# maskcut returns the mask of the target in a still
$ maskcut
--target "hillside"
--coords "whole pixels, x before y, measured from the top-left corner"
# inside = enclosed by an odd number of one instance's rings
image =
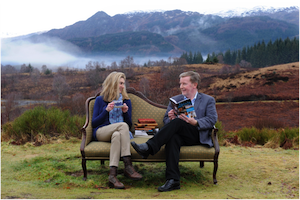
[[[299,8],[292,8],[286,10],[274,11],[269,13],[263,12],[258,12],[252,15],[228,17],[222,17],[215,15],[206,15],[195,12],[186,12],[179,10],[160,12],[120,14],[111,17],[101,10],[85,21],[81,21],[61,29],[54,29],[42,34],[45,36],[58,37],[64,40],[70,41],[82,49],[90,53],[102,52],[104,50],[122,53],[135,49],[134,53],[139,51],[144,52],[145,46],[143,43],[128,44],[128,50],[122,41],[118,40],[120,33],[132,34],[128,38],[135,39],[136,34],[140,35],[146,32],[158,34],[165,39],[165,45],[173,45],[175,49],[181,52],[186,51],[200,51],[204,54],[214,52],[225,51],[229,49],[239,49],[263,40],[267,42],[271,40],[299,37],[299,20],[294,20],[299,18]],[[173,48],[160,48],[160,43],[153,42],[152,47],[144,54],[156,54],[165,53],[174,54]],[[110,37],[114,42],[103,42],[103,37]]]
[[[83,38],[79,38],[69,39],[70,42],[80,47],[86,53],[98,52],[99,53],[106,54],[104,53],[111,54],[113,51],[115,55],[121,52],[125,52],[129,54],[141,54],[146,55],[152,52],[152,53],[156,52],[158,53],[171,52],[175,49],[173,45],[166,41],[161,35],[154,33],[144,31],[142,32],[125,32],[113,34],[108,34],[100,36],[95,37]]]
[[[224,66],[220,64],[212,65],[198,64],[183,66],[159,67],[141,67],[130,69],[123,69],[127,77],[127,87],[132,87],[139,91],[141,91],[152,101],[166,105],[168,102],[168,98],[179,93],[178,84],[178,74],[183,71],[192,70],[199,72],[202,78],[201,87],[199,91],[213,96],[216,100],[219,119],[223,124],[225,130],[237,130],[246,126],[251,126],[261,120],[266,119],[270,122],[292,127],[299,126],[299,62],[256,69],[240,69],[228,74],[221,74],[220,71]],[[15,99],[57,100],[58,96],[53,87],[53,83],[57,78],[58,74],[46,75],[42,75],[37,78],[27,73],[21,74],[1,74],[1,94],[2,98],[8,98],[12,94],[16,94]],[[67,90],[64,95],[64,99],[61,106],[66,109],[70,109],[72,113],[84,114],[84,105],[85,99],[99,91],[99,85],[92,85],[92,78],[94,74],[97,80],[103,80],[110,71],[83,71],[81,72],[66,70],[59,75],[65,77]],[[2,106],[2,123],[7,118],[3,116],[6,112],[3,102]],[[289,100],[297,100],[296,102]]]

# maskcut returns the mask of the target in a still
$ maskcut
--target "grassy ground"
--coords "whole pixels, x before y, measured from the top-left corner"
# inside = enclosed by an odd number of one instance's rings
[[[144,177],[142,181],[132,181],[124,177],[122,173],[124,166],[120,162],[118,179],[126,185],[126,190],[117,190],[108,188],[107,180],[109,171],[108,160],[104,166],[100,166],[100,161],[87,161],[88,175],[87,181],[82,180],[81,156],[79,151],[80,141],[76,139],[58,140],[51,144],[35,147],[28,143],[24,145],[17,146],[2,142],[1,147],[1,198],[59,199],[64,198],[103,198],[124,199],[128,198],[149,199],[187,199],[212,199],[241,198],[245,199],[288,198],[299,199],[299,150],[289,150],[265,148],[260,147],[248,148],[236,146],[222,147],[219,159],[219,168],[217,174],[218,184],[214,186],[212,178],[213,163],[205,163],[205,168],[199,169],[199,163],[180,163],[181,177],[181,190],[159,193],[156,188],[164,183],[164,173],[165,167],[164,163],[133,163],[138,171],[142,173]]]

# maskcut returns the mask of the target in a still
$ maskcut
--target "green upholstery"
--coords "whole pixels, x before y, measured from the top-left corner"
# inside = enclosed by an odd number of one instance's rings
[[[145,101],[139,97],[133,94],[129,94],[129,98],[131,99],[132,105],[132,120],[133,124],[138,122],[138,119],[141,118],[150,118],[155,119],[155,120],[158,124],[159,128],[163,127],[163,118],[166,111],[166,109],[161,108],[154,106],[149,103]],[[134,133],[134,126],[131,127],[131,132]]]
[[[209,148],[204,146],[198,145],[196,146],[185,146],[181,148],[180,159],[182,161],[199,161],[199,157],[200,158],[205,161],[206,160],[208,161],[214,158],[215,151],[214,148]],[[108,142],[99,142],[93,141],[89,143],[89,145],[85,147],[84,152],[85,150],[85,156],[92,159],[95,158],[100,157],[103,159],[108,159],[109,158],[110,148],[110,143]],[[159,152],[155,155],[154,156],[150,155],[147,160],[148,161],[165,161],[164,145]],[[137,159],[137,160],[141,159],[141,156],[131,147],[132,158],[133,160]],[[134,141],[138,144],[140,144],[145,142],[149,139],[148,138],[138,137],[140,138],[135,138],[131,140]]]

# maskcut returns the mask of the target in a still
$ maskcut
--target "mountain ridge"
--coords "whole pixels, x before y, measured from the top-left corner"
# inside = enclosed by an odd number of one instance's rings
[[[299,7],[288,7],[290,8],[272,9],[266,9],[258,8],[238,16],[228,17],[222,17],[215,14],[202,14],[197,12],[176,10],[143,12],[134,12],[123,14],[118,14],[111,16],[103,11],[98,11],[86,20],[77,22],[61,29],[53,29],[38,35],[28,37],[32,41],[36,43],[43,41],[38,37],[56,37],[76,45],[86,54],[108,53],[129,54],[156,55],[161,54],[178,55],[185,51],[190,51],[194,52],[199,51],[204,54],[214,52],[223,52],[229,49],[240,49],[245,46],[252,45],[263,40],[267,42],[280,38],[284,39],[288,37],[299,37]]]

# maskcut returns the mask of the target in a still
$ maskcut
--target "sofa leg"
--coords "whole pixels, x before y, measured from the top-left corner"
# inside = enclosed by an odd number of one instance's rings
[[[217,184],[216,173],[217,173],[218,165],[218,161],[214,161],[214,165],[213,178],[214,184]]]
[[[200,161],[200,168],[203,168],[204,166],[204,161]]]
[[[87,179],[87,172],[86,163],[86,159],[84,158],[82,158],[82,167],[84,175],[83,180],[86,181]]]

